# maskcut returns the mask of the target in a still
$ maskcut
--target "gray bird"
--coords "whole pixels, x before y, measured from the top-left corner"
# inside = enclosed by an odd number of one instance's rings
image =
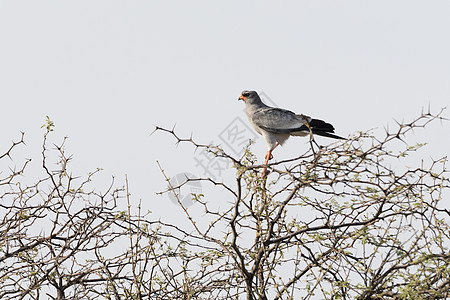
[[[257,92],[244,90],[241,94],[238,100],[243,100],[246,105],[246,113],[250,123],[257,133],[263,136],[268,146],[268,151],[265,157],[265,165],[267,165],[269,160],[272,159],[272,152],[278,145],[282,145],[291,136],[305,136],[311,134],[337,139],[345,139],[334,134],[334,127],[330,124],[320,120],[312,118],[303,114],[299,115],[291,111],[279,108],[270,107],[262,102]],[[265,177],[268,173],[265,167],[261,175]]]

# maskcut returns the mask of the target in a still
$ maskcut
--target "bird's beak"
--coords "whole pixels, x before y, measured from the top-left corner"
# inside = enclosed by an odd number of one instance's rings
[[[244,100],[242,101],[246,102],[244,101],[248,99],[242,95],[240,95],[240,98],[239,96],[238,101],[240,100]]]

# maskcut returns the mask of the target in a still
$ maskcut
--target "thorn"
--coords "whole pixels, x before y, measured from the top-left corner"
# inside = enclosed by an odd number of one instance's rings
[[[395,137],[399,140],[405,144],[408,144],[401,138],[400,134],[397,134]]]
[[[156,126],[153,127],[155,127],[153,131],[151,132],[149,136],[152,136],[156,131],[160,130],[160,127]]]

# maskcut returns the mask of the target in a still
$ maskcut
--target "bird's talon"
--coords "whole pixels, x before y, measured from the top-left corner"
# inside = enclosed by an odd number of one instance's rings
[[[270,170],[266,169],[263,169],[262,173],[261,174],[262,178],[264,178],[268,175],[270,174]]]

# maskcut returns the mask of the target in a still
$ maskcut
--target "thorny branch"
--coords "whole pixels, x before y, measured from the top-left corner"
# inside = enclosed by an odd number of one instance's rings
[[[178,202],[190,226],[181,226],[174,221],[165,222],[142,210],[141,201],[134,200],[128,188],[128,179],[122,187],[113,179],[106,192],[98,192],[95,185],[96,170],[85,176],[74,176],[71,172],[72,156],[66,154],[66,139],[58,143],[51,143],[54,124],[48,119],[42,147],[42,168],[46,176],[31,184],[23,180],[32,166],[29,160],[20,161],[15,155],[15,149],[24,146],[24,134],[0,155],[3,168],[0,173],[0,299],[241,299],[314,299],[444,299],[449,297],[450,283],[450,216],[447,203],[450,185],[446,157],[431,161],[421,160],[412,168],[406,167],[407,157],[420,154],[423,144],[408,144],[409,133],[415,129],[427,127],[430,122],[443,119],[441,110],[438,114],[424,113],[411,122],[398,124],[394,131],[387,130],[384,139],[360,132],[347,140],[320,148],[310,139],[311,149],[291,159],[273,162],[268,166],[272,171],[268,179],[261,179],[259,172],[264,166],[259,163],[248,147],[242,157],[234,158],[218,146],[198,143],[191,138],[181,138],[172,130],[156,127],[155,131],[171,135],[179,143],[186,143],[230,161],[234,167],[231,181],[208,178],[186,178],[185,182],[173,186],[161,165],[160,169],[169,186],[160,194],[175,193],[195,180],[220,190],[220,200],[194,193],[195,205],[189,208]],[[404,141],[402,150],[392,143],[397,140]],[[203,208],[203,214],[198,214],[198,207]]]
[[[42,166],[47,176],[28,186],[22,181],[29,167],[29,159],[22,163],[20,168],[9,168],[9,173],[0,178],[0,299],[7,299],[144,299],[159,299],[166,298],[179,299],[190,292],[179,264],[180,260],[190,263],[200,259],[187,254],[186,247],[200,251],[201,240],[173,224],[168,224],[158,220],[153,221],[148,213],[143,213],[138,205],[137,214],[132,212],[132,204],[128,187],[116,187],[113,181],[105,193],[98,193],[92,183],[99,170],[89,173],[86,178],[73,176],[70,171],[71,156],[66,155],[65,148],[66,139],[52,148],[48,147],[51,130],[50,126],[45,134],[42,149]],[[15,164],[14,149],[25,144],[22,139],[1,155],[0,162],[7,164]],[[124,246],[128,239],[129,247]],[[200,277],[198,286],[202,286]]]

